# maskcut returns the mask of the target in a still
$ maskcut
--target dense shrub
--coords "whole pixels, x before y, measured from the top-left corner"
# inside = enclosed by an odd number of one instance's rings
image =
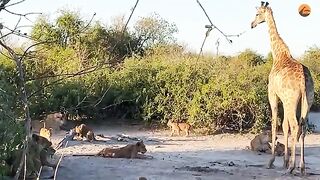
[[[18,109],[16,102],[17,102],[17,89],[14,85],[15,80],[14,76],[15,72],[14,69],[14,65],[11,60],[7,59],[3,56],[0,56],[0,178],[8,173],[9,169],[5,162],[10,153],[20,145],[21,145],[21,141],[23,137],[22,124],[17,121]]]
[[[271,57],[265,59],[253,51],[247,50],[233,57],[216,57],[204,56],[199,59],[194,55],[184,52],[183,48],[176,46],[157,46],[148,52],[144,58],[131,57],[126,59],[120,69],[114,70],[107,68],[100,69],[92,73],[64,80],[56,85],[45,88],[46,99],[37,103],[32,103],[33,110],[50,111],[58,110],[60,107],[64,107],[75,113],[97,120],[102,120],[108,117],[142,120],[149,123],[157,122],[163,123],[170,119],[174,119],[178,121],[188,121],[196,127],[205,127],[212,131],[234,131],[239,132],[247,130],[258,131],[270,125],[270,113],[267,95],[267,80],[272,64]],[[319,106],[319,72],[315,55],[317,51],[313,52],[311,48],[305,55],[302,62],[311,68],[316,86],[315,106]],[[69,69],[67,64],[56,71],[65,71],[64,68]]]
[[[222,59],[203,58],[197,61],[196,57],[191,57],[183,55],[179,56],[151,56],[142,60],[136,59],[128,59],[124,65],[122,72],[132,74],[121,78],[133,83],[131,89],[135,89],[141,92],[145,98],[141,99],[143,105],[141,111],[143,119],[150,121],[155,120],[162,120],[162,122],[172,118],[181,121],[187,121],[191,123],[196,127],[209,127],[215,130],[227,130],[238,131],[247,130],[254,126],[256,130],[262,129],[267,123],[268,117],[267,84],[267,78],[270,67],[270,63],[253,66],[239,58],[235,57],[225,61],[219,61]],[[138,81],[130,78],[135,71],[134,78],[141,77],[146,77]],[[139,82],[143,84],[140,88],[133,82]]]
[[[315,98],[312,109],[316,110],[320,110],[320,50],[318,47],[315,47],[311,48],[307,51],[305,53],[302,58],[302,63],[306,65],[310,70],[312,74],[315,86]]]

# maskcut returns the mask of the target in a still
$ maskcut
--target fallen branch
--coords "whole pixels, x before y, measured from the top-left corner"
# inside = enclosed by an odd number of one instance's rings
[[[64,154],[63,152],[57,164],[54,175],[54,180],[56,180],[58,169],[64,155]],[[67,141],[64,147],[65,149],[67,147],[68,141]]]
[[[143,141],[139,138],[135,137],[130,137],[129,135],[121,134],[117,134],[118,137],[125,139],[127,139],[135,141]]]
[[[65,144],[69,143],[67,142],[69,141],[73,140],[73,139],[76,134],[75,130],[73,129],[71,129],[63,139],[59,142],[55,148],[57,150]]]
[[[41,173],[43,168],[43,166],[41,166],[37,177],[37,180],[40,180]]]

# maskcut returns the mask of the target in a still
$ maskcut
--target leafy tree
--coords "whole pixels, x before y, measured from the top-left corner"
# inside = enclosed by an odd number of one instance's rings
[[[261,55],[259,55],[255,52],[249,49],[246,49],[246,50],[242,52],[238,55],[238,59],[242,60],[247,62],[248,65],[253,66],[259,65],[264,63],[265,61]]]
[[[177,26],[175,24],[171,23],[164,19],[162,17],[155,13],[147,17],[141,17],[136,23],[134,27],[135,32],[140,40],[142,45],[147,48],[149,48],[157,44],[168,44],[175,43],[176,39],[174,38],[174,34],[178,32]]]
[[[306,65],[310,70],[312,74],[315,86],[315,98],[312,109],[316,110],[320,110],[320,60],[320,48],[318,47],[311,47],[310,49],[305,52],[302,58],[302,63]]]

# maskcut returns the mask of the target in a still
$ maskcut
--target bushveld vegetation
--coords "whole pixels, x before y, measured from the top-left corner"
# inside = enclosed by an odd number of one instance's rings
[[[59,17],[52,22],[49,17],[41,16],[35,24],[31,34],[33,39],[42,42],[27,54],[24,64],[26,75],[28,97],[32,119],[37,119],[46,112],[58,111],[62,109],[67,110],[70,115],[78,115],[89,120],[104,121],[127,119],[148,123],[164,124],[169,119],[174,119],[191,123],[196,128],[203,128],[207,133],[222,132],[242,132],[249,131],[256,132],[270,125],[270,113],[267,95],[267,81],[272,62],[272,56],[264,57],[250,50],[246,50],[234,56],[215,56],[205,55],[198,58],[198,55],[187,51],[175,41],[174,34],[178,31],[175,25],[167,21],[156,14],[142,18],[136,22],[132,29],[122,30],[125,24],[122,17],[118,17],[109,27],[97,22],[89,22],[80,18],[78,13],[67,11],[62,11]],[[23,135],[22,124],[18,119],[23,116],[17,80],[17,71],[14,62],[6,56],[5,51],[0,57],[0,174],[5,174],[6,170],[4,160],[12,149],[19,147]],[[315,101],[312,108],[317,110],[320,106],[320,48],[314,47],[305,52],[300,60],[311,69],[315,84]],[[24,47],[16,47],[22,51]]]

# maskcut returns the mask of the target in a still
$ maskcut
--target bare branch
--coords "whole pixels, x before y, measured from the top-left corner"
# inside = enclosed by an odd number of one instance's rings
[[[14,15],[18,16],[23,17],[29,21],[32,22],[27,16],[30,15],[40,15],[43,13],[36,12],[32,12],[23,14],[10,11],[7,9],[2,9],[9,13],[13,15]]]
[[[139,0],[136,0],[136,2],[133,8],[132,9],[131,13],[124,27],[123,28],[122,33],[124,33],[129,23],[129,21],[130,21],[133,14],[139,2]]]
[[[197,2],[205,14],[208,19],[210,23],[213,28],[218,30],[226,39],[229,43],[232,43],[232,40],[228,38],[228,36],[217,27],[213,24],[210,18],[205,10],[201,4],[199,0],[197,0]]]
[[[85,31],[89,26],[92,22],[94,17],[95,17],[96,13],[94,13],[89,21],[86,26],[85,26],[79,31],[81,32]]]
[[[100,109],[107,109],[111,107],[119,105],[126,102],[130,102],[137,101],[137,99],[139,99],[141,97],[141,93],[137,98],[127,100],[121,100],[121,101],[107,106],[103,108]]]
[[[111,87],[110,85],[106,91],[105,91],[100,99],[101,100],[97,100],[99,101],[93,106],[95,107],[100,104],[105,96],[110,89]]]
[[[19,73],[20,85],[24,110],[25,114],[25,121],[26,137],[24,145],[24,149],[22,154],[22,158],[19,164],[19,166],[15,175],[14,179],[18,179],[19,178],[23,163],[24,159],[25,157],[26,159],[26,154],[28,150],[28,146],[29,138],[31,135],[31,121],[27,96],[25,85],[25,81],[24,76],[23,66],[21,62],[21,60],[18,56],[14,51],[14,50],[9,47],[6,45],[0,39],[0,45],[6,49],[9,53],[9,54],[15,62],[16,64],[17,69]],[[26,167],[26,162],[25,165]]]
[[[207,29],[207,33],[206,31],[205,37],[201,46],[200,51],[198,55],[198,58],[196,59],[199,59],[202,53],[203,49],[203,47],[207,38],[208,37],[210,32],[211,32],[213,28],[211,26],[207,27],[209,26],[205,26]]]
[[[5,8],[19,4],[25,1],[26,0],[20,0],[20,1],[7,5],[3,8]]]
[[[1,0],[0,3],[1,1],[0,6],[0,11],[4,9],[6,5],[10,0]]]

